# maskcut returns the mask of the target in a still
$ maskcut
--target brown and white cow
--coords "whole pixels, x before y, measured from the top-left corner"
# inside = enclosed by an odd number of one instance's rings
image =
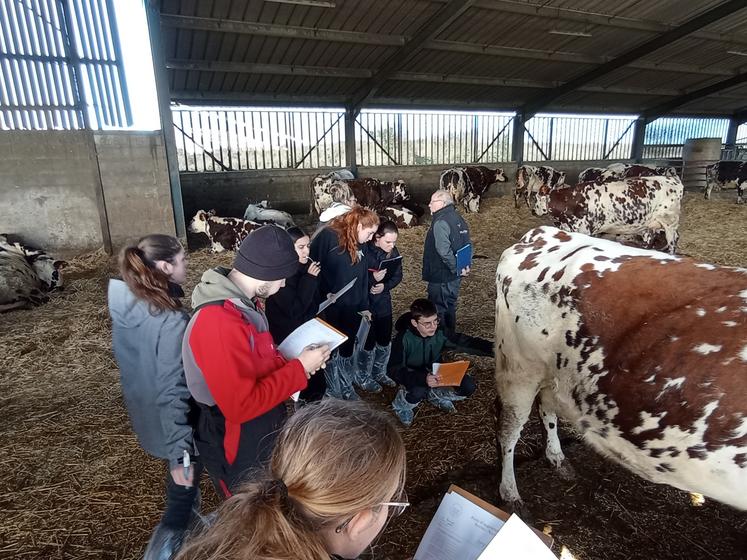
[[[552,190],[561,186],[565,183],[566,174],[548,166],[538,166],[522,165],[517,170],[514,196],[515,200],[515,207],[518,208],[520,199],[524,199],[528,207],[530,207],[530,201],[543,185]]]
[[[714,189],[719,190],[727,188],[735,188],[737,195],[736,203],[741,204],[744,200],[744,191],[747,184],[747,162],[739,161],[720,161],[706,168],[706,185],[704,193],[705,198],[709,199]]]
[[[419,225],[419,217],[409,209],[400,205],[386,207],[383,211],[378,213],[380,218],[383,220],[391,220],[400,229],[408,229]]]
[[[199,210],[195,215],[189,225],[189,231],[196,233],[204,233],[209,239],[211,243],[211,251],[216,253],[231,250],[237,250],[242,241],[249,233],[264,224],[237,218],[216,216],[214,210],[207,211]]]
[[[628,178],[658,176],[678,178],[677,170],[673,167],[665,166],[649,166],[641,164],[634,164],[614,163],[605,168],[598,168],[594,167],[583,170],[579,175],[579,182],[610,182],[617,181]]]
[[[440,177],[440,189],[449,191],[456,204],[462,204],[466,212],[474,213],[478,212],[482,196],[493,183],[500,182],[505,182],[507,178],[502,168],[492,169],[482,166],[470,166],[468,167],[456,167],[445,170]]]
[[[645,479],[704,495],[743,510],[747,510],[747,270],[698,263],[690,259],[639,249],[549,227],[533,229],[503,253],[496,272],[496,378],[499,401],[499,436],[503,467],[499,492],[506,502],[521,502],[513,470],[514,448],[537,395],[547,437],[546,457],[559,469],[566,469],[557,431],[557,415],[574,425],[589,445]]]
[[[311,202],[309,215],[313,215],[314,211],[319,215],[334,202],[338,202],[349,205],[353,203],[352,195],[344,181],[354,179],[354,175],[347,169],[340,169],[329,173],[325,175],[320,175],[313,178],[311,184]]]
[[[608,183],[588,182],[551,191],[545,187],[541,188],[532,207],[533,214],[540,216],[549,214],[555,226],[565,230],[597,236],[622,236],[634,244],[638,238],[645,248],[655,248],[660,238],[659,233],[663,232],[666,239],[665,249],[672,253],[676,250],[683,184],[677,179],[658,176],[654,177],[643,177]]]
[[[381,181],[377,179],[368,177],[370,178],[362,178],[346,180],[345,182],[349,187],[356,201],[359,205],[364,206],[376,212],[381,212],[387,207],[393,205],[402,204],[409,200],[410,196],[407,190],[406,184],[403,180],[391,181]]]
[[[27,246],[14,236],[6,235],[0,235],[0,312],[8,311],[14,309],[27,308],[45,303],[49,298],[47,293],[54,290],[61,290],[63,286],[63,279],[62,270],[68,264],[64,261],[54,259],[43,251]]]

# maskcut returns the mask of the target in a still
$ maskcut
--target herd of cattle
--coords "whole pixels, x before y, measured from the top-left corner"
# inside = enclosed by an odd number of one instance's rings
[[[506,502],[521,502],[513,467],[515,445],[536,399],[547,435],[546,456],[560,471],[569,472],[556,430],[559,416],[572,423],[591,446],[646,479],[705,495],[745,511],[747,506],[747,269],[716,266],[676,255],[682,185],[674,168],[616,164],[604,169],[584,169],[576,184],[566,184],[566,174],[546,166],[521,166],[517,172],[514,193],[515,206],[526,205],[536,216],[548,215],[554,225],[535,228],[502,254],[496,273],[495,325],[497,402],[502,463],[500,493]],[[425,212],[413,201],[404,181],[380,181],[372,178],[356,179],[344,170],[313,178],[311,185],[312,209],[320,215],[335,202],[364,205],[404,227],[416,226]],[[47,292],[61,288],[64,264],[8,235],[0,235],[0,311],[36,305],[48,300]],[[293,226],[292,216],[262,203],[248,205],[243,218],[217,217],[213,211],[198,211],[188,229],[208,235],[213,252],[235,249],[249,232],[265,223]],[[458,167],[442,172],[439,183],[466,212],[479,212],[481,196],[493,183],[506,181],[504,170],[481,167]],[[714,188],[734,186],[742,203],[745,180],[745,163],[721,162],[710,168],[706,199]]]

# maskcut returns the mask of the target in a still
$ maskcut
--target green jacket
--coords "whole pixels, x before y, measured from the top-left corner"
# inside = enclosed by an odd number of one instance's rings
[[[441,362],[441,356],[444,350],[451,350],[479,356],[494,356],[493,344],[491,341],[458,333],[449,339],[440,327],[433,336],[423,338],[411,322],[411,316],[409,312],[398,318],[395,324],[396,335],[393,341],[391,354],[388,366],[388,371],[391,378],[403,384],[406,377],[418,384],[425,384],[425,378],[432,369],[432,363]]]

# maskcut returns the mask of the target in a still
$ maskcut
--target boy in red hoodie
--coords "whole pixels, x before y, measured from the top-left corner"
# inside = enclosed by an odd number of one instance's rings
[[[187,384],[199,408],[194,441],[215,486],[225,497],[229,497],[249,471],[258,467],[269,457],[277,433],[286,418],[284,402],[294,393],[306,388],[308,379],[321,368],[329,357],[329,347],[307,348],[295,359],[287,361],[279,353],[269,331],[261,300],[277,292],[284,284],[286,278],[296,273],[299,265],[298,256],[289,235],[279,227],[268,225],[255,230],[242,242],[231,270],[219,267],[205,272],[192,294],[194,314],[185,332],[182,354]]]

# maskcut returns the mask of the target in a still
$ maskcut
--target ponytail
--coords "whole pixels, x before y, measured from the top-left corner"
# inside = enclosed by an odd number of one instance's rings
[[[124,281],[135,296],[149,303],[152,313],[156,314],[168,310],[176,310],[182,307],[181,301],[170,294],[169,283],[169,277],[155,266],[156,261],[162,261],[173,262],[175,257],[183,250],[181,245],[177,239],[168,235],[153,234],[140,239],[136,245],[126,247],[122,252],[120,259],[120,272]]]
[[[188,540],[175,560],[329,560],[330,552],[324,539],[325,532],[333,531],[360,512],[381,507],[402,494],[406,468],[405,451],[401,436],[387,414],[373,409],[365,403],[326,399],[306,406],[292,416],[279,433],[269,465],[264,475],[247,484],[220,506],[214,524]]]

